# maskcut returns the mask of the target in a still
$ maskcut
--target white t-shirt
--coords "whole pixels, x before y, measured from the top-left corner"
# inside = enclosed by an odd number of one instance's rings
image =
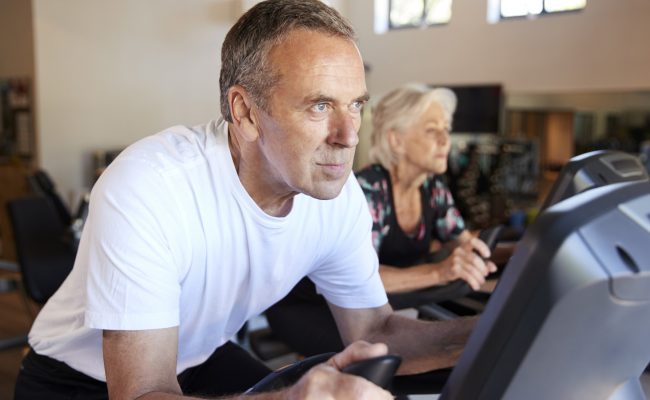
[[[37,353],[52,357],[96,379],[105,380],[101,342],[102,330],[141,330],[179,326],[177,373],[204,362],[216,348],[231,338],[249,318],[258,314],[283,297],[304,276],[308,275],[330,302],[345,308],[379,307],[388,301],[378,273],[377,257],[371,242],[371,220],[363,193],[352,173],[338,197],[332,200],[318,200],[305,195],[296,195],[290,214],[282,218],[265,215],[240,184],[228,147],[227,124],[220,120],[204,126],[190,128],[177,126],[142,140],[127,148],[104,172],[92,191],[89,214],[73,270],[62,286],[47,303],[37,318],[29,335],[29,342]]]

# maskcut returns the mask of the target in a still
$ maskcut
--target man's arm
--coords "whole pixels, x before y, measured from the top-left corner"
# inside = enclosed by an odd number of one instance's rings
[[[344,344],[348,344],[357,340],[365,340],[371,342],[384,343],[388,345],[389,353],[399,355],[404,359],[398,373],[403,374],[414,374],[453,366],[460,355],[475,323],[477,318],[462,318],[449,321],[425,321],[412,319],[395,314],[389,304],[377,308],[363,309],[347,309],[336,306],[330,303],[329,305],[335,319]]]
[[[109,395],[110,399],[124,399],[175,398],[183,395],[177,380],[176,371],[176,363],[178,339],[178,327],[161,329],[133,331],[112,331],[104,330],[103,335],[103,352],[104,364]]]
[[[183,395],[176,376],[176,365],[178,334],[178,329],[174,327],[165,329],[134,331],[103,331],[103,352],[109,396],[112,399],[122,400],[189,399]],[[284,390],[251,396],[235,395],[227,399],[273,400],[286,399],[391,399],[393,395],[361,378],[339,372],[343,368],[353,362],[386,354],[386,346],[357,342],[332,358],[326,363],[314,367],[294,385]]]

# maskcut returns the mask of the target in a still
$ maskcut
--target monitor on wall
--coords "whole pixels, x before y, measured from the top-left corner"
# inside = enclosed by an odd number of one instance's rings
[[[503,102],[502,89],[502,85],[432,85],[435,86],[443,86],[449,88],[456,94],[458,102],[453,121],[452,132],[476,134],[487,133],[495,134],[499,133],[502,107]]]

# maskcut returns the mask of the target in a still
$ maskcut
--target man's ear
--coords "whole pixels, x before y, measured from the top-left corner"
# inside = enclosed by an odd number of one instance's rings
[[[404,154],[404,143],[402,135],[398,132],[394,130],[389,130],[387,133],[388,142],[392,150],[397,154]]]
[[[228,96],[227,96],[230,108],[232,122],[241,138],[246,141],[251,142],[256,140],[259,136],[257,115],[252,111],[253,101],[246,89],[239,85],[233,85],[228,91]]]

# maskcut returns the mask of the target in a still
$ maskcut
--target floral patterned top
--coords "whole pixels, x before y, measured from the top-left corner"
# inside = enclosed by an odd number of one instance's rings
[[[379,260],[382,264],[405,267],[421,262],[428,256],[431,240],[437,240],[443,243],[454,239],[460,235],[465,228],[465,222],[454,204],[453,196],[441,178],[437,176],[430,176],[420,188],[422,200],[422,218],[419,227],[414,234],[408,234],[402,231],[395,216],[391,182],[389,173],[381,165],[373,164],[357,172],[356,176],[366,197],[373,220],[372,236],[373,244],[379,255]]]

